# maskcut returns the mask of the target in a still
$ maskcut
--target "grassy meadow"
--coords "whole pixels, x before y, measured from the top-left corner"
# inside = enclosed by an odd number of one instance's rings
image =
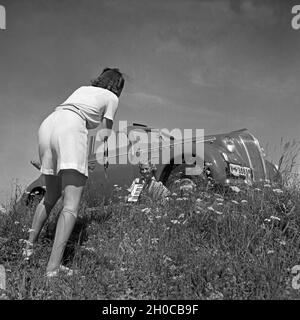
[[[295,272],[300,262],[300,191],[299,177],[284,177],[288,182],[281,186],[266,184],[253,188],[204,189],[184,190],[174,190],[167,204],[161,205],[142,193],[139,203],[129,204],[125,202],[126,190],[116,185],[114,191],[114,203],[105,206],[95,199],[90,199],[87,187],[83,198],[77,223],[64,255],[64,264],[79,271],[70,278],[62,274],[51,280],[45,279],[45,269],[50,253],[55,230],[55,221],[61,204],[57,204],[35,248],[34,254],[30,262],[24,262],[21,254],[30,229],[36,203],[27,209],[24,205],[16,205],[16,200],[21,192],[17,187],[10,204],[0,211],[0,264],[4,266],[6,271],[6,290],[0,292],[1,299],[159,299],[195,299],[199,300],[248,299],[300,299],[300,292]]]

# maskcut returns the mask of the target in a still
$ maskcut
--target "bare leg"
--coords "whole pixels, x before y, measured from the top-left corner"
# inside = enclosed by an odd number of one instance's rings
[[[56,270],[59,268],[63,255],[65,248],[75,224],[82,194],[86,181],[87,177],[75,170],[61,170],[62,182],[62,187],[64,191],[64,204],[57,225],[55,237],[53,246],[50,258],[48,264],[47,268],[47,272],[51,272]]]
[[[36,242],[44,225],[46,221],[49,216],[52,209],[61,195],[61,178],[58,176],[49,175],[45,175],[46,187],[46,193],[44,198],[40,202],[37,206],[33,220],[31,230],[28,242],[34,244],[32,243]]]

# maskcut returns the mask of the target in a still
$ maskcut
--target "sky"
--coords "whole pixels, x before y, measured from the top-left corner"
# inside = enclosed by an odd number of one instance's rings
[[[86,85],[105,67],[118,67],[126,75],[126,82],[120,101],[116,121],[138,122],[161,128],[201,128],[208,134],[227,132],[246,127],[258,138],[262,146],[266,147],[269,156],[275,163],[281,151],[281,141],[300,140],[300,114],[299,110],[300,94],[300,30],[294,30],[291,25],[292,16],[291,9],[298,1],[280,0],[75,0],[0,0],[0,4],[6,7],[6,30],[0,30],[0,201],[9,196],[14,184],[25,185],[38,177],[38,171],[30,165],[30,159],[38,159],[37,132],[42,121],[79,86]]]

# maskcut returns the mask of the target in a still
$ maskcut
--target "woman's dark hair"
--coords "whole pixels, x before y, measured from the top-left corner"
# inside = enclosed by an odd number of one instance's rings
[[[95,79],[91,81],[91,85],[96,87],[100,87],[111,91],[117,95],[119,97],[121,94],[125,81],[123,75],[119,70],[118,68],[105,68],[99,76]]]

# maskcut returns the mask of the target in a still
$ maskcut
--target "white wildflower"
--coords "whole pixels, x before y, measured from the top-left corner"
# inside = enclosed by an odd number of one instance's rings
[[[1,205],[0,208],[0,212],[4,214],[8,212],[7,211],[5,207]]]
[[[267,254],[271,254],[275,252],[274,250],[269,250],[268,249]]]
[[[224,213],[216,210],[215,211],[218,215],[222,215]]]
[[[175,224],[179,224],[180,222],[177,220],[171,220],[171,223]]]
[[[281,246],[282,245],[285,246],[286,244],[287,243],[283,240],[279,242]]]
[[[271,219],[266,218],[265,220],[264,218],[264,221],[269,222],[271,222]]]
[[[82,248],[85,250],[89,251],[90,252],[94,252],[92,253],[96,252],[95,248],[91,247],[87,247],[83,246]]]
[[[271,217],[270,215],[270,219],[276,220],[280,221],[281,219],[278,217],[272,215]]]
[[[235,200],[231,200],[231,202],[238,205],[239,203]]]
[[[242,199],[241,203],[245,204],[249,202],[247,200],[243,200]]]
[[[283,190],[279,189],[273,189],[273,192],[277,194],[282,194],[283,192]]]
[[[184,199],[180,197],[175,200],[179,201],[182,201]]]
[[[266,188],[270,188],[272,186],[269,184],[264,184],[265,189]]]
[[[211,207],[206,208],[211,211],[215,211],[214,208],[210,206]]]
[[[231,188],[230,186],[231,190],[237,193],[241,191],[240,188],[239,188],[236,186],[231,186]]]
[[[203,201],[199,198],[197,198],[196,202],[199,203]]]
[[[157,244],[159,240],[159,238],[152,238],[151,241],[152,244]]]
[[[185,215],[183,213],[179,215],[178,219],[184,218]]]
[[[149,208],[145,208],[140,211],[147,214],[151,212],[151,209]]]
[[[175,193],[172,193],[172,196],[177,196],[177,193],[173,192]]]

